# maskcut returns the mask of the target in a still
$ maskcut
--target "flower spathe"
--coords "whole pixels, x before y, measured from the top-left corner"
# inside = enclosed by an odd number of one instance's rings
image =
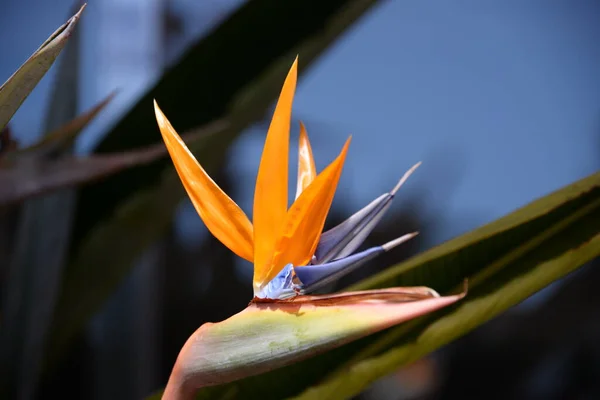
[[[297,57],[286,78],[268,130],[256,180],[252,223],[237,204],[221,190],[196,160],[155,102],[155,113],[161,133],[178,174],[195,208],[211,233],[236,254],[254,264],[253,286],[256,299],[283,299],[310,292],[355,268],[369,259],[413,237],[416,233],[405,235],[395,241],[351,256],[360,245],[389,207],[394,194],[418,164],[409,170],[392,191],[381,196],[338,226],[327,232],[322,232],[344,164],[351,138],[347,139],[340,153],[324,170],[317,174],[310,144],[304,124],[300,125],[297,187],[295,200],[288,210],[288,168],[289,136],[292,107],[297,78]]]
[[[434,291],[425,287],[393,288],[368,291],[339,293],[329,296],[297,296],[290,300],[270,303],[253,302],[245,309],[222,322],[202,325],[187,341],[180,352],[162,400],[194,399],[195,390],[202,387],[222,384],[282,367],[381,330],[451,305],[463,297],[464,293],[441,297]]]

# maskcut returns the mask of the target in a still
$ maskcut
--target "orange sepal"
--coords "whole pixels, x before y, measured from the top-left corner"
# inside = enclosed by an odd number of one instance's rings
[[[281,233],[281,227],[287,211],[288,203],[288,172],[289,134],[293,99],[297,80],[297,57],[286,78],[268,130],[256,181],[253,211],[254,237],[254,285],[260,285],[265,282],[267,269],[271,263],[276,243]]]
[[[254,258],[253,251],[253,228],[251,222],[237,204],[223,192],[204,170],[187,147],[161,110],[155,100],[154,104],[156,117],[164,141],[178,174],[191,201],[210,232],[227,247],[240,257],[252,262]]]

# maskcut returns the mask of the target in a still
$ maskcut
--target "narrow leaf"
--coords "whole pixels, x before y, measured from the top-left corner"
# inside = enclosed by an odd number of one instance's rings
[[[103,100],[92,108],[76,117],[58,128],[52,130],[33,145],[11,152],[8,156],[14,159],[23,156],[28,156],[43,157],[72,146],[79,135],[111,101],[114,97],[115,93],[113,92]]]
[[[75,27],[78,20],[85,7],[85,3],[77,13],[51,35],[32,55],[0,88],[0,130],[2,130],[10,120],[16,111],[52,65],[59,54],[66,44]]]
[[[38,384],[47,336],[69,250],[76,193],[71,190],[63,190],[25,202],[20,209],[19,223],[15,231],[16,239],[13,256],[10,261],[3,306],[4,319],[0,343],[2,352],[2,378],[9,382],[7,390],[16,398],[26,399],[35,397]],[[57,70],[50,94],[50,104],[44,119],[44,131],[50,132],[76,116],[79,99],[79,31],[73,31],[57,66]],[[57,148],[48,158],[72,155],[72,145]],[[72,12],[76,12],[83,7],[79,3]]]
[[[358,393],[376,379],[416,360],[430,352],[464,334],[600,255],[600,226],[595,222],[600,220],[600,173],[582,180],[535,202],[497,221],[438,247],[390,270],[398,272],[402,266],[405,272],[385,282],[411,281],[411,274],[404,268],[411,267],[413,273],[420,273],[421,278],[428,282],[435,280],[424,278],[436,274],[445,280],[445,288],[456,284],[456,272],[470,270],[470,295],[460,306],[436,313],[412,324],[392,330],[354,354],[352,358],[340,366],[322,383],[304,392],[298,399],[317,399],[348,398]],[[504,235],[498,234],[482,241],[469,243],[466,239],[475,237],[476,233],[487,235],[494,228],[508,228],[520,219],[533,217],[540,212],[544,212],[528,223],[515,226]],[[510,242],[516,234],[518,243],[507,251],[502,250],[501,242]],[[430,263],[411,264],[421,258],[429,259]],[[485,245],[496,249],[486,253],[481,249]],[[441,273],[441,264],[446,271],[451,264],[455,270]],[[458,243],[472,247],[455,248]],[[358,286],[372,285],[368,281]],[[372,279],[381,279],[381,275]]]
[[[102,154],[78,157],[74,156],[65,156],[55,159],[31,159],[0,163],[0,206],[17,202],[29,197],[40,195],[44,193],[62,188],[86,184],[95,180],[101,179],[126,169],[151,163],[167,155],[167,150],[162,142],[142,149],[114,154]],[[202,128],[195,132],[190,132],[184,136],[187,142],[191,143],[221,131],[228,125],[225,121],[218,121],[208,127]]]

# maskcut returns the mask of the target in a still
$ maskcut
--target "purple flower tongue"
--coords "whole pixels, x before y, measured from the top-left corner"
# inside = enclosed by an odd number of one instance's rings
[[[345,257],[351,254],[359,247],[381,219],[386,211],[390,207],[393,196],[389,194],[384,194],[379,197],[344,221],[321,235],[315,254],[315,259],[313,264],[322,264],[327,262]]]
[[[344,275],[352,271],[378,255],[390,250],[395,247],[417,235],[415,232],[400,237],[381,246],[374,247],[350,256],[327,263],[316,265],[301,266],[293,267],[294,272],[299,282],[292,282],[292,288],[299,294],[307,294],[313,292],[323,286],[338,279]]]
[[[381,219],[390,206],[395,194],[412,173],[413,173],[420,164],[419,162],[406,172],[396,185],[389,193],[383,194],[340,224],[321,235],[317,248],[315,252],[313,264],[323,264],[333,260],[337,260],[350,255],[359,247]]]

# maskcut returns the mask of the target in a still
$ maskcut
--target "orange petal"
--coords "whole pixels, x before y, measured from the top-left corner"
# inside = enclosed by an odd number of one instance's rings
[[[348,138],[340,154],[326,169],[322,171],[293,204],[286,216],[281,237],[277,246],[271,267],[268,272],[266,282],[270,281],[288,263],[298,266],[307,264],[314,253],[324,226],[325,220],[333,199],[351,138]]]
[[[163,138],[178,174],[195,208],[211,233],[237,255],[249,261],[253,261],[253,230],[251,222],[235,202],[227,196],[209,176],[197,161],[160,109],[154,101],[156,118]]]
[[[298,158],[298,173],[297,184],[296,199],[299,197],[303,190],[307,188],[316,176],[316,169],[311,146],[308,137],[304,124],[300,121],[299,151]]]
[[[285,80],[267,135],[258,172],[254,198],[253,216],[254,230],[254,283],[260,285],[265,281],[267,269],[271,262],[276,242],[281,232],[281,227],[285,217],[288,205],[288,169],[289,135],[292,106],[297,78],[297,57]]]

